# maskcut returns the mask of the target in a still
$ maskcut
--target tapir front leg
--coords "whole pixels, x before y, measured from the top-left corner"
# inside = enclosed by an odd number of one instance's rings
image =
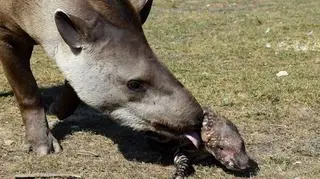
[[[6,76],[13,90],[19,106],[26,132],[26,143],[30,149],[40,155],[47,155],[50,151],[59,152],[61,148],[57,140],[53,136],[49,130],[41,97],[38,87],[30,68],[30,57],[32,53],[33,47],[32,43],[12,34],[4,29],[0,29],[0,59]]]

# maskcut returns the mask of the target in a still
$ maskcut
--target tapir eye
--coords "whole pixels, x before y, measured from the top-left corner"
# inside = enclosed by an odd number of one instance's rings
[[[146,90],[142,81],[140,80],[131,80],[127,82],[127,87],[131,90],[137,92],[145,92]]]

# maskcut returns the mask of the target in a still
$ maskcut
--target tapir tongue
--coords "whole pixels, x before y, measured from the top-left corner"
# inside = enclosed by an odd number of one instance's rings
[[[200,146],[201,140],[200,135],[196,132],[187,132],[189,133],[185,133],[184,136],[185,136],[198,148]]]

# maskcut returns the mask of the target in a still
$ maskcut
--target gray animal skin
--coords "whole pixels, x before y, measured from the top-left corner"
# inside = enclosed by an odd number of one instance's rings
[[[199,130],[201,126],[203,112],[199,104],[191,94],[157,58],[150,47],[143,32],[142,24],[147,18],[153,0],[134,0],[130,1],[122,0],[16,0],[0,0],[0,60],[6,76],[13,90],[19,106],[26,132],[26,143],[28,148],[41,155],[47,155],[50,151],[59,152],[61,147],[48,128],[45,111],[39,90],[30,67],[30,58],[34,45],[41,45],[47,53],[56,63],[69,83],[66,87],[65,101],[70,101],[70,109],[74,110],[79,102],[78,97],[87,104],[105,113],[109,113],[111,117],[123,125],[132,127],[136,130],[148,130],[174,137],[190,131]],[[69,115],[73,112],[67,111],[57,115],[63,118]]]

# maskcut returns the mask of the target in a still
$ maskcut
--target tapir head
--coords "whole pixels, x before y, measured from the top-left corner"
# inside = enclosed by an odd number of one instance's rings
[[[56,58],[58,65],[81,99],[86,103],[109,114],[123,125],[129,126],[137,130],[149,130],[160,133],[175,136],[191,131],[200,130],[203,113],[201,107],[192,95],[188,91],[157,58],[151,49],[145,37],[141,26],[149,12],[152,1],[141,0],[131,1],[135,4],[125,1],[87,0],[87,5],[89,10],[83,12],[80,16],[76,16],[61,10],[57,10],[55,14],[55,22],[58,30],[62,38],[56,53]]]

